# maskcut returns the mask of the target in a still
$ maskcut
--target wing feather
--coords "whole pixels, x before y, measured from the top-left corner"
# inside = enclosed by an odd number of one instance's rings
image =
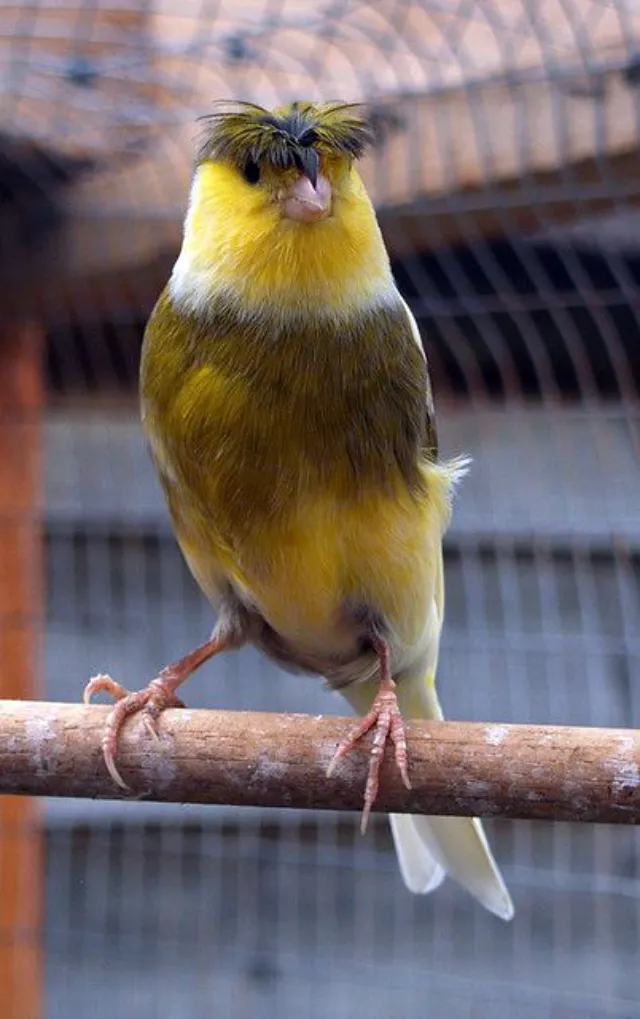
[[[424,346],[417,323],[406,301],[401,299],[406,312],[412,336],[415,342],[421,351],[427,365],[425,399],[425,454],[434,461],[438,459],[438,441],[435,411],[430,375]]]

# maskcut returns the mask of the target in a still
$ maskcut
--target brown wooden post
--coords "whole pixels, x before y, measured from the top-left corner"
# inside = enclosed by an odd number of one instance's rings
[[[42,546],[41,526],[42,514],[42,329],[29,323],[0,324],[0,694],[7,698],[32,699],[40,695],[40,645],[43,619]],[[43,998],[42,933],[43,907],[43,856],[38,801],[30,799],[8,796],[0,797],[0,994],[2,1019],[41,1019]]]

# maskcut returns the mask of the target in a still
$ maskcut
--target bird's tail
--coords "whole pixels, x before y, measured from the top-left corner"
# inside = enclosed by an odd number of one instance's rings
[[[491,852],[481,823],[479,819],[436,816],[390,815],[390,822],[401,872],[406,885],[413,892],[423,894],[436,889],[448,874],[456,880],[488,910],[504,920],[512,919],[514,909],[510,896]],[[398,685],[397,691],[399,706],[405,718],[417,718],[441,720],[443,716],[432,679],[412,680],[406,676]],[[349,698],[356,710],[360,706]]]

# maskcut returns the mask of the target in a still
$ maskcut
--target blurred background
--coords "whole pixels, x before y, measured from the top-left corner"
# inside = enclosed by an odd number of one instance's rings
[[[207,635],[214,621],[179,555],[137,423],[136,374],[144,322],[178,252],[198,117],[218,98],[237,97],[269,104],[294,98],[363,100],[371,108],[379,141],[364,166],[401,287],[422,329],[431,369],[444,451],[473,455],[473,470],[461,488],[445,552],[448,597],[440,676],[445,711],[453,718],[631,727],[640,720],[640,37],[638,0],[139,0],[4,0],[0,5],[0,696],[78,701],[87,677],[103,669],[134,689]],[[426,899],[410,897],[397,874],[386,823],[379,818],[363,840],[351,815],[5,798],[0,804],[0,987],[2,1019],[114,1019],[286,1019],[387,1019],[636,1019],[640,1011],[638,837],[632,828],[493,821],[487,826],[517,907],[511,926],[486,914],[450,882]],[[207,664],[185,689],[188,705],[344,714],[344,706],[311,678],[284,676],[249,650]]]

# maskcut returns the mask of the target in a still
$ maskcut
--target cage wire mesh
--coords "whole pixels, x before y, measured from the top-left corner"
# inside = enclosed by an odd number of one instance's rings
[[[138,425],[135,388],[143,323],[176,255],[193,151],[194,121],[218,98],[232,96],[268,104],[299,97],[362,100],[371,108],[379,140],[363,171],[379,212],[398,281],[421,327],[433,377],[443,447],[473,455],[473,469],[461,489],[445,549],[447,612],[439,671],[445,711],[452,718],[628,726],[640,718],[640,549],[638,244],[640,11],[633,0],[451,0],[304,3],[300,0],[150,0],[136,5],[95,0],[16,0],[0,5],[0,277],[4,302],[46,324],[46,697],[76,702],[86,678],[101,668],[134,687],[207,635],[213,619],[177,550]],[[517,906],[515,923],[501,926],[448,881],[434,896],[412,898],[398,876],[386,823],[378,819],[363,840],[352,817],[275,811],[58,801],[46,804],[45,1016],[52,1019],[78,1014],[170,1019],[256,1016],[484,1019],[636,1019],[640,1000],[637,836],[623,827],[491,821],[487,828]],[[342,714],[345,708],[313,679],[286,676],[249,649],[214,661],[187,685],[191,705]]]

